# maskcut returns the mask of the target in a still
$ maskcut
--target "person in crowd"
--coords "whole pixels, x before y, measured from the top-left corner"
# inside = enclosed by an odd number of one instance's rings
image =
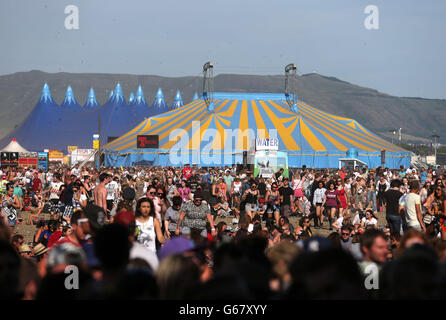
[[[421,231],[426,232],[426,228],[423,219],[421,209],[421,200],[419,194],[419,182],[416,180],[410,182],[410,192],[405,198],[405,212],[406,210],[405,219],[405,223],[408,228],[412,228]]]
[[[325,191],[324,199],[322,202],[322,207],[324,207],[327,212],[329,225],[329,230],[333,230],[333,228],[332,224],[334,220],[336,214],[338,202],[338,192],[337,192],[335,184],[333,180],[332,180],[328,182],[328,190]],[[322,221],[321,224],[322,226]]]
[[[14,194],[14,187],[12,183],[8,183],[6,187],[6,194],[2,196],[1,200],[2,206],[1,211],[1,215],[5,224],[9,225],[10,229],[13,234],[17,222],[18,216],[18,211],[21,206],[19,198]]]
[[[165,222],[166,238],[170,238],[175,236],[175,232],[177,227],[180,216],[180,211],[183,202],[181,197],[179,196],[174,196],[172,199],[172,206],[168,208],[165,217],[164,224]]]
[[[3,169],[1,174],[14,183],[12,196],[5,192],[5,199],[15,199],[17,183],[29,183],[29,190],[23,187],[23,202],[15,210],[25,218],[33,214],[26,209],[41,196],[42,212],[34,219],[37,227],[33,238],[27,231],[28,225],[18,226],[12,233],[3,206],[0,224],[0,241],[6,241],[11,251],[0,245],[0,264],[5,272],[13,265],[4,262],[14,256],[35,264],[27,267],[30,275],[24,275],[21,261],[18,270],[22,284],[18,287],[0,277],[0,289],[27,299],[61,296],[71,298],[85,297],[94,299],[137,298],[148,297],[152,299],[237,296],[271,298],[370,297],[418,297],[422,295],[437,298],[446,297],[442,275],[442,261],[446,259],[446,226],[444,169],[418,171],[414,168],[393,171],[387,168],[288,169],[292,175],[290,180],[283,174],[266,179],[257,177],[248,169],[181,167],[174,168],[152,167],[94,168],[84,165],[78,174],[67,166],[53,164],[48,172],[38,172],[37,176],[42,182],[42,191],[32,189],[34,172],[32,168]],[[61,269],[71,262],[80,267],[82,289],[73,294],[49,289],[59,281],[63,284]],[[379,273],[379,289],[363,292],[365,279],[376,269]],[[118,191],[111,211],[107,212],[107,188],[111,182]],[[324,208],[327,212],[328,223],[338,232],[329,233],[318,228],[324,223]],[[184,199],[180,192],[182,178],[190,190]],[[410,188],[408,193],[401,192],[400,187],[405,183]],[[420,191],[419,182],[425,175],[424,188]],[[52,209],[63,203],[59,214]],[[72,214],[64,216],[67,207],[71,207]],[[137,188],[143,197],[136,201]],[[402,183],[399,172],[404,172]],[[232,213],[237,220],[231,222]],[[88,196],[88,187],[93,196]],[[402,227],[404,221],[409,228]],[[314,226],[309,224],[315,218]]]
[[[136,219],[137,235],[136,239],[140,243],[153,252],[157,252],[157,241],[161,244],[165,243],[165,239],[161,229],[161,225],[159,221],[155,215],[155,208],[154,204],[152,200],[148,198],[143,198],[138,200],[135,215]]]
[[[184,220],[184,226],[189,228],[192,233],[200,234],[204,231],[206,231],[206,223],[208,222],[211,228],[212,237],[216,237],[216,230],[214,224],[214,220],[211,214],[210,208],[208,204],[203,202],[202,194],[198,192],[194,194],[194,198],[193,202],[187,202],[182,205],[180,215],[175,232],[176,236],[180,235],[180,231]]]

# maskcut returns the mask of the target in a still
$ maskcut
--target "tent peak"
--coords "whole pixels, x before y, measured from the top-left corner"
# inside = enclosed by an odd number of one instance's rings
[[[71,86],[69,85],[67,88],[65,98],[62,104],[62,106],[77,105],[77,102],[74,96],[74,94]]]
[[[84,108],[87,108],[92,109],[98,106],[99,105],[96,98],[95,93],[93,88],[90,88],[89,94],[86,102],[84,106]]]
[[[54,102],[52,98],[49,85],[46,83],[45,83],[42,89],[41,98],[40,97],[40,102],[47,103],[52,103]]]
[[[178,89],[173,103],[171,108],[174,109],[175,109],[179,108],[183,106],[183,103],[180,91]]]

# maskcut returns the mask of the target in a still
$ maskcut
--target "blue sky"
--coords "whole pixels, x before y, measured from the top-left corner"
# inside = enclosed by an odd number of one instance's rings
[[[282,0],[275,1],[253,0],[195,0],[185,1],[173,0],[157,1],[131,0],[122,1],[108,0],[1,0],[0,5],[0,30],[1,51],[0,74],[8,74],[21,71],[38,70],[49,72],[76,72],[150,74],[169,76],[199,75],[204,61],[214,61],[216,73],[282,74],[285,64],[296,62],[300,74],[315,72],[398,96],[414,96],[446,99],[446,38],[444,34],[446,27],[446,1],[434,0],[419,1],[399,0]],[[79,9],[79,30],[66,30],[64,24],[66,15],[63,10],[69,5],[76,5]],[[365,9],[369,5],[376,5],[379,10],[379,30],[368,30],[364,27]]]

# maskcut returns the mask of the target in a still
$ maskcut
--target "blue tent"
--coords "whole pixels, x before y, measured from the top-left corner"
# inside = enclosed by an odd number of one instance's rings
[[[286,95],[269,93],[231,93],[215,92],[213,102],[209,105],[201,98],[178,109],[148,118],[130,131],[104,146],[105,164],[112,166],[130,166],[141,161],[154,162],[155,165],[180,165],[195,163],[199,166],[224,166],[243,162],[243,151],[252,152],[255,148],[257,138],[260,142],[273,138],[277,141],[278,151],[286,153],[289,166],[293,167],[338,168],[340,159],[345,158],[351,149],[357,150],[357,159],[372,167],[381,166],[381,151],[386,150],[385,166],[397,169],[400,165],[409,166],[411,153],[379,137],[353,119],[334,115],[324,112],[301,101],[292,106],[288,104]],[[137,135],[159,135],[159,149],[137,149]]]
[[[150,116],[150,109],[146,102],[143,90],[140,84],[137,89],[136,94],[132,102],[129,101],[130,110],[132,115],[132,120],[135,125],[137,124],[146,118]]]
[[[152,115],[158,115],[158,114],[166,112],[170,110],[166,104],[164,99],[164,95],[161,88],[159,88],[156,95],[154,102],[152,106]]]
[[[90,88],[90,91],[88,97],[84,106],[84,110],[90,109],[94,109],[98,107],[99,105],[96,98],[95,93],[93,88]]]
[[[118,83],[110,98],[106,104],[97,109],[96,116],[96,123],[98,115],[101,119],[101,143],[105,143],[108,137],[117,137],[121,134],[131,129],[136,123],[132,114],[130,111],[123,94],[121,85]]]
[[[199,97],[197,93],[196,91],[193,97],[192,101],[194,101],[199,99]]]
[[[135,99],[135,96],[133,92],[132,92],[129,97],[128,101],[129,105],[131,105]]]
[[[0,145],[4,148],[14,137],[18,140],[24,148],[30,151],[40,151],[49,146],[56,147],[64,144],[66,147],[65,139],[62,134],[56,132],[57,128],[63,117],[62,109],[52,98],[49,86],[45,82],[40,99],[32,111],[20,126],[15,129],[0,141]]]
[[[170,110],[177,109],[183,106],[183,103],[180,91],[178,89],[173,103]]]
[[[82,109],[83,108],[79,105],[74,96],[73,90],[72,90],[71,86],[68,86],[65,98],[61,105],[62,108],[66,108],[67,109],[77,111],[81,111]]]

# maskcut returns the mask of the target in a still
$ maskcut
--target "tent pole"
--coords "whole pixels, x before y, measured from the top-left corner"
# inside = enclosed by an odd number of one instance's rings
[[[101,123],[100,116],[98,116],[98,125],[99,143],[98,156],[97,167],[98,172],[101,165]]]

